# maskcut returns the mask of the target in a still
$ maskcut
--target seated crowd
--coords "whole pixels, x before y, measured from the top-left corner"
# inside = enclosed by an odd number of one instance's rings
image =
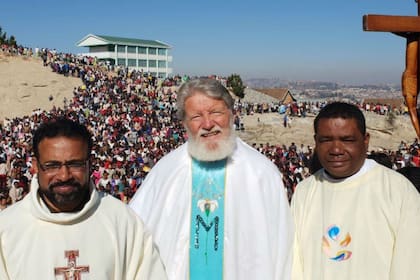
[[[43,120],[65,116],[87,125],[94,136],[94,144],[92,158],[93,173],[92,178],[98,190],[104,195],[112,195],[127,203],[141,184],[148,172],[160,158],[186,141],[187,137],[186,132],[176,116],[176,88],[187,78],[178,76],[165,79],[158,79],[146,73],[119,68],[111,69],[108,65],[97,62],[94,58],[61,53],[46,49],[34,50],[21,47],[12,49],[2,46],[1,51],[13,55],[36,55],[42,58],[45,67],[51,67],[52,71],[66,76],[79,77],[84,85],[73,89],[73,96],[71,100],[64,99],[63,108],[54,108],[49,111],[35,109],[31,115],[4,120],[0,127],[0,210],[23,198],[29,190],[29,183],[32,176],[31,157],[32,150],[31,143],[32,132]],[[253,144],[253,147],[265,155],[276,164],[283,175],[283,180],[290,200],[297,184],[315,170],[312,147],[293,143],[289,146],[268,144]],[[391,164],[390,168],[397,169],[407,166],[420,166],[419,145],[416,140],[411,144],[401,143],[397,151],[388,151],[382,152]],[[252,104],[240,102],[234,105],[237,115],[272,112],[277,112],[280,104]],[[305,117],[306,113],[318,111],[324,103],[294,103],[288,109],[288,114]],[[379,153],[373,150],[371,154]]]

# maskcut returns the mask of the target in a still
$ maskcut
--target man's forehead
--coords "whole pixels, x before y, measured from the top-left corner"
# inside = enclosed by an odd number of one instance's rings
[[[357,120],[354,118],[333,117],[332,117],[328,118],[323,118],[319,119],[317,126],[318,129],[325,127],[328,124],[343,124],[351,126],[357,126]]]
[[[322,130],[322,134],[332,134],[336,135],[340,134],[345,135],[345,134],[354,135],[356,129],[361,135],[362,134],[359,129],[358,126],[357,120],[353,118],[344,118],[339,117],[335,118],[324,118],[320,119],[317,125],[315,135],[320,133]],[[340,128],[341,126],[341,129],[335,129],[335,127]],[[342,127],[345,126],[344,128]]]

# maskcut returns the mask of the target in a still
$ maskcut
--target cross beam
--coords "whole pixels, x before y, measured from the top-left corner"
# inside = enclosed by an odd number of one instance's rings
[[[402,16],[380,15],[363,15],[363,31],[371,31],[394,32],[398,33],[403,32],[420,32],[420,16]]]
[[[417,97],[419,93],[420,83],[420,61],[419,57],[420,25],[420,3],[416,0],[418,8],[417,9],[418,16],[403,16],[381,15],[363,15],[363,30],[368,31],[391,32],[406,39],[406,68],[402,75],[402,94],[409,111],[410,117],[418,138],[420,138],[420,128],[419,117],[417,111]]]

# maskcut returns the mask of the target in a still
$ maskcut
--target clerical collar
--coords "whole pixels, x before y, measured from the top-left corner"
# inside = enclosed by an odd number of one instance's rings
[[[333,183],[342,182],[346,181],[351,180],[364,174],[369,170],[374,167],[375,163],[376,163],[374,160],[370,159],[366,159],[363,164],[361,168],[354,174],[348,177],[344,178],[337,179],[332,177],[327,173],[325,169],[323,171],[323,177],[329,181]]]

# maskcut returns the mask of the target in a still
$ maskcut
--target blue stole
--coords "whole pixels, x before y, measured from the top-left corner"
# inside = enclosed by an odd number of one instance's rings
[[[203,279],[216,280],[223,279],[223,271],[224,209],[224,205],[226,160],[222,160],[213,162],[201,162],[193,159],[192,164],[192,196],[190,240],[190,275],[189,279]]]

